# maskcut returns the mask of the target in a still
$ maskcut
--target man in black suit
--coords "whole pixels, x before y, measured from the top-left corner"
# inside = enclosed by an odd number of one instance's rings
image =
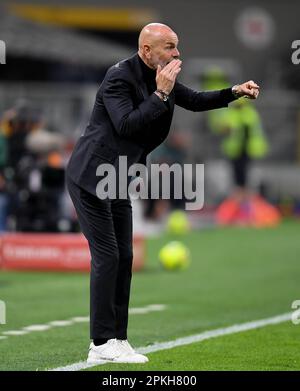
[[[96,173],[97,168],[105,163],[109,163],[116,173],[116,186],[119,186],[118,167],[118,158],[125,155],[129,167],[135,163],[145,163],[147,155],[165,140],[169,132],[175,104],[192,111],[201,111],[227,107],[229,103],[240,96],[257,97],[259,87],[252,81],[223,90],[210,92],[196,92],[175,81],[183,63],[179,60],[178,37],[168,26],[156,22],[143,27],[139,37],[139,49],[137,54],[116,64],[109,69],[97,93],[94,107],[89,124],[76,145],[67,168],[67,185],[76,210],[82,230],[88,241],[91,255],[90,307],[91,343],[87,363],[97,363],[102,361],[143,363],[148,361],[147,357],[135,352],[127,340],[128,307],[130,291],[132,260],[132,214],[130,197],[102,197],[97,188],[100,177]]]

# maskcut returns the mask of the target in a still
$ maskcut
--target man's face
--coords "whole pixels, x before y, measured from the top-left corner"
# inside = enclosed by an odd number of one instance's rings
[[[151,64],[152,68],[156,69],[159,64],[163,68],[170,62],[174,59],[178,59],[180,54],[177,48],[178,44],[178,39],[177,35],[173,32],[166,32],[160,36],[155,39],[149,46],[148,57],[149,64]]]

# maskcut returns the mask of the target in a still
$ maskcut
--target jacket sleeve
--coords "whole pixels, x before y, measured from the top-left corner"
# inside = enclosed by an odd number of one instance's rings
[[[236,99],[232,93],[231,88],[224,89],[215,91],[202,92],[198,92],[183,85],[177,82],[176,82],[174,87],[175,99],[175,103],[180,106],[188,110],[195,111],[203,111],[215,109],[228,106],[228,104]]]
[[[151,122],[168,110],[167,105],[154,93],[136,107],[134,105],[133,98],[136,93],[134,85],[125,79],[120,72],[119,72],[108,77],[105,84],[103,92],[103,102],[116,131],[121,137],[130,138],[139,133],[143,133],[143,130],[148,127]]]

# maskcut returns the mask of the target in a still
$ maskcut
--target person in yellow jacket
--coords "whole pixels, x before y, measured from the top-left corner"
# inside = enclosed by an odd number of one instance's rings
[[[208,113],[208,125],[213,132],[224,136],[222,143],[222,150],[224,155],[231,161],[233,170],[234,181],[236,186],[241,189],[247,188],[247,177],[249,165],[252,159],[256,159],[263,158],[268,153],[268,144],[262,126],[259,114],[251,102],[245,98],[241,98],[233,102],[227,110],[221,109],[215,110]],[[223,72],[217,68],[212,68],[206,73],[203,87],[208,90],[213,89],[225,88],[229,85]]]
[[[224,225],[231,224],[244,225],[257,227],[276,226],[281,220],[280,214],[276,208],[254,192],[250,191],[247,185],[247,178],[249,170],[249,166],[252,160],[265,157],[269,148],[263,129],[259,113],[251,102],[245,98],[240,98],[231,104],[229,108],[215,110],[207,113],[208,125],[213,133],[223,135],[221,147],[224,155],[228,158],[232,165],[235,188],[232,194],[221,203],[217,208],[215,216],[217,224]],[[211,90],[228,87],[229,83],[223,72],[217,68],[211,68],[206,74],[204,79],[203,88],[207,90]]]

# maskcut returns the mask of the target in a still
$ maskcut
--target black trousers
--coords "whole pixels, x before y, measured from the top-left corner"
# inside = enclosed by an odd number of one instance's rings
[[[110,200],[102,200],[76,185],[68,176],[66,180],[69,192],[77,213],[79,222],[83,233],[88,241],[91,257],[90,292],[90,339],[110,338],[127,339],[128,313],[132,268],[133,251],[132,246],[132,211],[130,198]]]
[[[233,171],[233,174],[235,185],[241,187],[245,187],[247,186],[248,172],[249,172],[250,158],[245,154],[244,154],[238,158],[231,160],[232,167]]]

